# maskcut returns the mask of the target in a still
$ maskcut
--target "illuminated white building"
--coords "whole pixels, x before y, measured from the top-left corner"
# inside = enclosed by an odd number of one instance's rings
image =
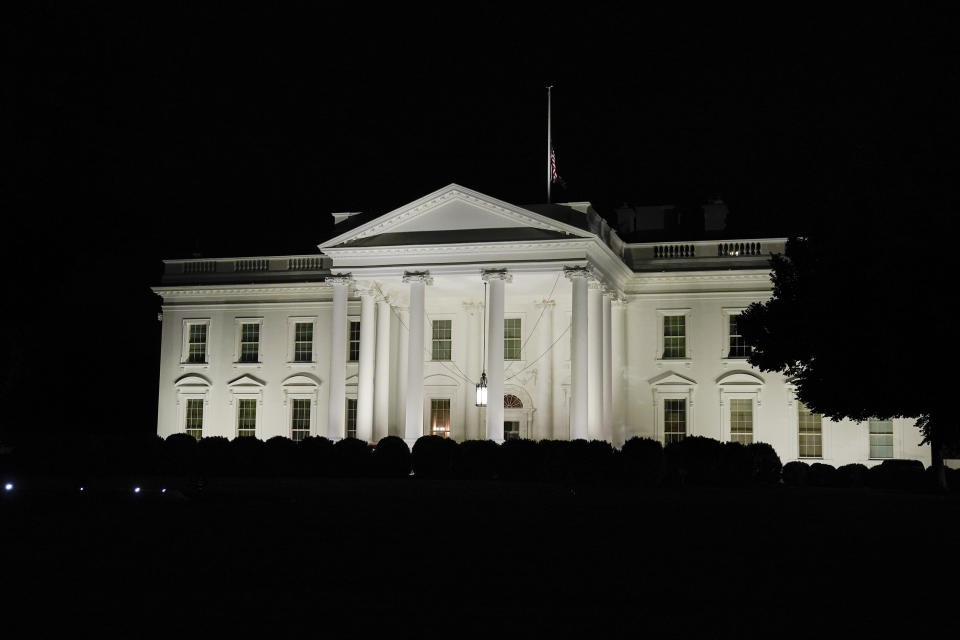
[[[163,299],[158,435],[188,431],[199,436],[354,436],[372,442],[391,434],[412,441],[431,432],[457,439],[604,439],[618,446],[634,435],[668,441],[688,435],[773,444],[782,460],[817,459],[836,465],[891,457],[930,460],[912,420],[834,423],[804,411],[781,375],[761,373],[750,367],[736,329],[736,315],[751,303],[770,296],[769,254],[783,251],[784,238],[624,244],[587,202],[519,207],[452,184],[383,215],[338,214],[334,235],[313,255],[167,260],[162,286],[153,288]],[[491,403],[476,407],[476,385],[485,371]]]

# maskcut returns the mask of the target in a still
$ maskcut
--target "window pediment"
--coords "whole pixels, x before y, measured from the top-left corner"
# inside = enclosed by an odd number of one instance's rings
[[[194,374],[188,374],[181,377],[174,383],[175,387],[181,390],[197,389],[199,391],[205,391],[212,385],[205,377]]]
[[[283,388],[292,390],[297,388],[312,389],[321,385],[321,381],[316,377],[304,374],[294,374],[285,379],[281,384]]]
[[[694,387],[697,385],[696,381],[673,372],[667,372],[650,380],[649,384],[655,388],[661,389]]]
[[[764,385],[765,381],[760,376],[748,371],[732,371],[721,376],[716,380],[716,384],[729,390],[740,388],[747,390],[752,390]]]
[[[228,383],[228,388],[238,392],[248,391],[251,392],[255,392],[260,390],[264,387],[266,383],[250,375],[244,375]]]
[[[458,387],[459,385],[457,380],[449,376],[442,374],[433,374],[424,378],[424,386],[439,386]]]

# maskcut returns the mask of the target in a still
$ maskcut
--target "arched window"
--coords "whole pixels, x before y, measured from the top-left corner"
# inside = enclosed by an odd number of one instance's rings
[[[504,394],[504,408],[509,409],[518,409],[523,408],[522,402],[517,396],[509,394]]]

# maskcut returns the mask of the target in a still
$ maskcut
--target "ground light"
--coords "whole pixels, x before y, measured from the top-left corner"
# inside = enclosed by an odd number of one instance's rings
[[[12,482],[8,482],[4,484],[4,490],[8,492],[12,491],[14,489],[14,485]]]
[[[136,485],[133,489],[133,493],[135,494],[139,494],[141,491],[141,487],[137,486]]]

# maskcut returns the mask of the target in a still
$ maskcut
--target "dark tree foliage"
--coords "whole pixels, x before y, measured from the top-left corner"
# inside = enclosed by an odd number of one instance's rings
[[[459,445],[460,454],[456,460],[456,466],[454,470],[457,477],[465,479],[492,480],[496,475],[499,446],[496,442],[489,440],[468,440]]]
[[[458,445],[454,440],[433,435],[428,435],[419,437],[412,448],[412,468],[416,477],[435,478],[447,478],[451,476],[456,465],[456,460],[458,452]]]
[[[944,308],[946,297],[942,278],[953,273],[941,221],[952,207],[928,200],[909,201],[865,198],[825,204],[823,220],[811,222],[809,235],[788,241],[785,255],[771,257],[773,296],[768,302],[752,304],[743,315],[740,326],[746,341],[754,347],[749,362],[763,371],[782,372],[796,387],[798,398],[812,410],[832,419],[914,418],[931,450],[933,465],[942,468],[942,447],[958,442],[958,424],[949,407],[949,397],[939,385],[922,382],[949,379],[944,368],[951,359],[945,345],[953,315]]]

